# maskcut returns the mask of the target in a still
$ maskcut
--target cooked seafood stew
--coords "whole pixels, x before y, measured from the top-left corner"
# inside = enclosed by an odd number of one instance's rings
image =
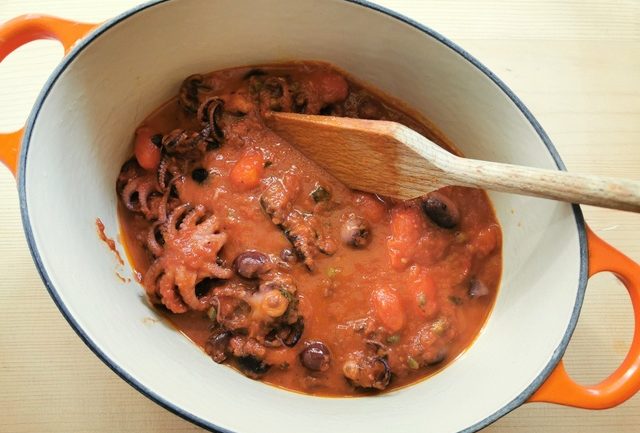
[[[443,368],[473,342],[493,306],[501,274],[501,230],[486,192],[472,188],[448,187],[414,200],[404,202],[348,189],[267,128],[262,119],[269,110],[399,121],[448,148],[445,137],[398,103],[327,65],[313,61],[284,64],[235,68],[185,78],[177,96],[150,115],[135,131],[133,157],[123,165],[116,184],[123,237],[129,257],[152,304],[165,314],[173,324],[218,363],[225,363],[250,377],[278,386],[314,395],[355,396],[389,390],[415,382]]]

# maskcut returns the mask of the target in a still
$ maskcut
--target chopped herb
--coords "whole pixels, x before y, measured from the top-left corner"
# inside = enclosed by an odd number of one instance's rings
[[[328,190],[327,190],[323,187],[319,185],[318,185],[310,194],[314,201],[314,202],[318,203],[320,202],[329,200],[331,195],[330,194]]]
[[[461,298],[460,297],[451,295],[451,296],[448,297],[449,301],[455,305],[461,305],[463,302]]]
[[[329,267],[326,272],[326,273],[329,278],[333,278],[334,277],[342,272],[342,270],[341,268]]]
[[[400,339],[400,336],[396,335],[390,335],[386,340],[388,344],[392,345],[398,343]]]
[[[458,231],[454,234],[455,243],[463,243],[467,241],[468,239],[467,235],[464,232]]]
[[[217,312],[216,308],[212,306],[207,312],[207,315],[211,321],[216,321],[217,316]]]
[[[417,299],[419,307],[422,309],[425,307],[426,303],[426,296],[423,292],[419,292],[417,296]]]
[[[407,358],[407,364],[410,369],[416,370],[419,368],[419,364],[413,357],[409,356]]]

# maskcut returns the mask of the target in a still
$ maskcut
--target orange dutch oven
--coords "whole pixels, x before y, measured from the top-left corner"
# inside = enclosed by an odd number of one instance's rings
[[[17,177],[24,230],[36,265],[55,303],[82,340],[113,370],[143,394],[182,417],[210,430],[253,432],[341,431],[474,432],[526,402],[547,402],[589,409],[606,409],[624,402],[640,389],[640,266],[596,236],[586,225],[579,206],[505,194],[490,194],[504,233],[502,282],[493,312],[475,343],[456,362],[429,379],[381,396],[354,398],[323,398],[294,393],[255,382],[215,364],[177,332],[165,326],[147,326],[142,319],[157,314],[139,299],[144,292],[135,282],[123,283],[114,278],[113,267],[120,266],[95,234],[95,219],[100,216],[110,234],[119,232],[114,185],[120,166],[130,154],[130,134],[146,114],[176,93],[180,81],[190,73],[290,59],[311,59],[328,61],[410,105],[438,126],[467,156],[563,171],[564,165],[544,130],[516,95],[490,71],[460,47],[434,31],[399,14],[367,2],[340,0],[317,2],[309,0],[160,0],[141,5],[97,26],[34,14],[20,17],[0,25],[0,60],[22,45],[37,39],[57,39],[67,53],[40,93],[24,129],[0,136],[0,158]],[[577,321],[589,277],[603,271],[613,272],[628,289],[636,320],[632,347],[621,365],[605,380],[593,386],[578,385],[567,373],[561,360]],[[121,272],[132,273],[126,263]]]

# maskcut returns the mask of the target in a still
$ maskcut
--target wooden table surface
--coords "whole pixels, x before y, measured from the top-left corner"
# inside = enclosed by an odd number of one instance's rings
[[[528,0],[444,1],[379,0],[379,3],[403,13],[431,27],[459,43],[504,80],[522,98],[547,131],[570,171],[640,179],[640,3],[636,0]],[[188,432],[203,431],[156,405],[126,384],[93,355],[69,327],[49,297],[32,262],[22,230],[14,181],[7,169],[0,167],[0,358],[0,432]],[[584,383],[595,383],[612,371],[625,356],[632,337],[632,312],[625,289],[609,274],[592,278],[577,329],[570,344],[565,358],[569,372]],[[640,432],[640,394],[615,409],[595,412],[542,404],[526,404],[483,431],[516,433],[605,432]],[[23,123],[40,88],[63,52],[54,41],[32,42],[8,57],[0,67],[0,131],[14,130]],[[138,3],[134,0],[0,0],[0,23],[22,13],[37,12],[93,22],[104,20]],[[585,217],[597,233],[634,259],[640,262],[640,215],[585,207]]]

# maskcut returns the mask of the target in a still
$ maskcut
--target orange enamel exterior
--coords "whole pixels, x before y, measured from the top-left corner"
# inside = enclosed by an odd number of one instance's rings
[[[633,307],[635,320],[634,338],[628,354],[620,366],[606,379],[598,384],[591,386],[582,386],[573,381],[568,374],[562,361],[557,366],[547,380],[528,401],[533,402],[547,402],[589,409],[604,409],[616,406],[627,400],[640,390],[640,266],[595,235],[591,229],[587,227],[589,258],[589,277],[605,270],[611,272],[627,287]]]
[[[5,23],[0,26],[0,61],[16,49],[29,42],[40,39],[57,39],[63,46],[66,54],[77,41],[97,25],[76,22],[43,15],[31,14],[20,16]],[[10,133],[0,134],[0,159],[11,171],[15,176],[17,172],[17,162],[21,139],[24,128]]]

